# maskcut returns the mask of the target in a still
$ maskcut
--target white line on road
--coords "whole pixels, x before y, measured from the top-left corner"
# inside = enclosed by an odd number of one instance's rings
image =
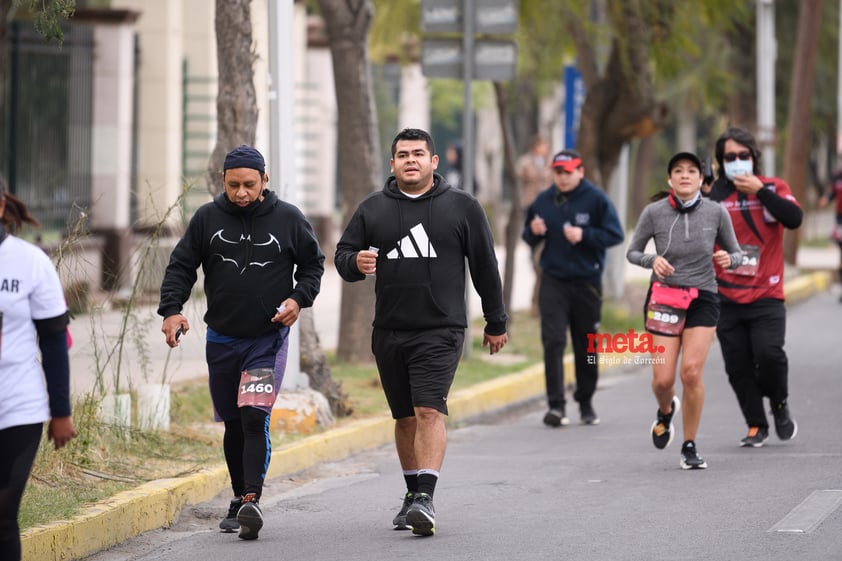
[[[808,497],[768,531],[772,532],[793,533],[809,533],[819,526],[823,520],[837,509],[842,503],[842,490],[819,490],[811,493]]]

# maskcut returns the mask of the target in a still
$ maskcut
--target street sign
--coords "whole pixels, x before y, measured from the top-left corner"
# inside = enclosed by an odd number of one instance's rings
[[[506,81],[514,79],[516,71],[517,51],[514,41],[498,40],[480,40],[474,42],[474,72],[472,78],[477,80]],[[422,70],[425,76],[435,78],[462,78],[463,46],[461,39],[425,39],[422,43],[421,58]]]
[[[477,5],[475,22],[476,21],[475,32],[483,34],[512,34],[516,32],[518,23],[518,13],[519,9],[517,0],[480,0],[481,6]]]
[[[479,80],[502,81],[514,80],[516,74],[517,53],[516,45],[513,41],[493,40],[480,40],[475,43],[474,60],[474,77]]]
[[[421,13],[421,26],[422,32],[429,33],[458,33],[463,30],[462,13],[462,0],[422,0]]]
[[[517,30],[519,5],[518,0],[480,0],[477,4],[473,15],[475,24],[474,29],[476,33],[485,34],[512,34]],[[421,13],[421,28],[424,33],[460,33],[464,30],[463,13],[463,0],[422,0]]]

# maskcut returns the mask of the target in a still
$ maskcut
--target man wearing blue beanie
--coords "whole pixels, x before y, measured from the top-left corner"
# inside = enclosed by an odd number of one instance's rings
[[[222,172],[224,192],[199,208],[189,222],[186,232],[173,251],[163,279],[158,313],[164,318],[162,330],[170,347],[178,346],[180,336],[189,334],[190,326],[182,311],[197,279],[197,267],[202,266],[207,306],[205,316],[209,386],[216,421],[224,422],[224,453],[234,495],[227,515],[218,525],[225,532],[239,531],[239,538],[246,540],[256,539],[263,524],[263,515],[258,505],[271,454],[269,429],[270,415],[286,366],[289,328],[298,318],[301,308],[311,306],[320,289],[324,256],[311,226],[298,208],[281,200],[265,187],[268,182],[263,155],[253,147],[242,145],[227,153]]]
[[[241,145],[227,154],[223,166],[223,175],[226,170],[238,168],[243,168],[252,169],[258,171],[261,176],[265,176],[265,164],[264,159],[260,152],[254,148],[246,145]],[[268,180],[268,176],[265,178]]]

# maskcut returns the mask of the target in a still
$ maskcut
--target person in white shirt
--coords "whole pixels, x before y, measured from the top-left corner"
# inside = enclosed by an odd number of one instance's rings
[[[69,368],[67,328],[69,316],[59,277],[50,259],[40,248],[13,235],[26,223],[38,225],[23,202],[9,192],[4,178],[0,178],[0,299],[0,446],[7,458],[0,464],[0,560],[19,561],[21,557],[20,532],[17,519],[22,496],[40,441],[44,422],[49,421],[48,438],[54,442],[56,450],[62,447],[75,436],[69,396]]]

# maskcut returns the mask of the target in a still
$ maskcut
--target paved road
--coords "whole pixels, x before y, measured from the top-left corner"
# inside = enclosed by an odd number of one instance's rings
[[[246,543],[214,529],[227,503],[226,497],[189,509],[172,529],[151,532],[109,551],[90,557],[89,561],[135,560],[228,561],[232,559],[351,560],[419,559],[511,561],[572,559],[578,561],[676,559],[701,560],[842,560],[842,509],[837,508],[842,494],[842,421],[840,369],[842,362],[842,310],[836,290],[818,295],[790,309],[787,348],[791,363],[791,406],[800,426],[796,440],[784,443],[773,437],[763,449],[744,449],[736,446],[745,431],[733,394],[727,384],[718,347],[712,348],[706,367],[707,400],[697,445],[711,467],[705,471],[685,472],[678,468],[679,443],[661,452],[652,447],[648,432],[655,410],[646,366],[605,373],[595,403],[603,422],[597,427],[574,426],[550,430],[541,425],[543,406],[536,402],[522,410],[451,430],[450,443],[436,499],[439,533],[431,539],[391,530],[390,521],[400,501],[402,482],[391,445],[332,464],[323,464],[291,479],[270,481],[263,501],[267,524],[258,541]]]

